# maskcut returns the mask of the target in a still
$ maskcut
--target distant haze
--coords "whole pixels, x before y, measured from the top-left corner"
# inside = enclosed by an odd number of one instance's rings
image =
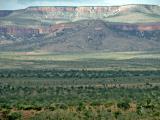
[[[116,5],[133,4],[147,4],[160,5],[160,0],[0,0],[0,10],[7,10],[20,9],[25,8],[31,6],[111,6]]]

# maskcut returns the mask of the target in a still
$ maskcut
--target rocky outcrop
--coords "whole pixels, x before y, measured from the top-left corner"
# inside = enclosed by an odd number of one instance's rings
[[[41,26],[37,28],[25,28],[13,26],[0,26],[0,32],[3,33],[18,35],[22,35],[35,34],[43,34],[52,33],[58,31],[62,31],[63,29],[72,28],[72,25],[71,24],[67,24],[61,23],[62,24],[58,24],[46,27],[45,26]]]
[[[111,12],[109,13],[122,12],[135,11],[139,12],[137,11],[142,11],[146,10],[147,12],[152,11],[153,13],[152,9],[160,9],[159,6],[153,5],[124,5],[122,6],[82,6],[78,7],[74,6],[67,6],[61,7],[63,6],[48,7],[50,6],[46,7],[39,6],[35,7],[27,7],[29,8],[25,9],[25,11],[40,12],[74,12],[76,14],[96,14],[107,13]]]
[[[160,30],[160,24],[156,24],[158,25],[140,25],[138,26],[138,30],[143,31],[147,31]]]
[[[19,35],[37,34],[45,34],[57,32],[62,31],[62,30],[71,28],[73,29],[77,27],[79,27],[74,24],[75,23],[59,23],[61,24],[57,24],[46,27],[47,26],[41,26],[37,28],[24,28],[13,26],[0,26],[0,31],[1,33],[5,33]],[[120,23],[122,24],[117,23],[119,24],[113,23],[115,24],[109,23],[106,25],[111,29],[115,30],[128,31],[138,31],[142,32],[147,31],[151,31],[160,30],[160,23],[150,24],[144,25],[146,24],[126,24]],[[96,30],[100,29],[101,28],[96,28]]]
[[[75,12],[75,11],[77,7],[30,7],[26,9],[26,11],[37,12]]]
[[[120,23],[122,24],[113,24],[109,26],[113,29],[116,29],[126,31],[131,31],[135,30],[143,32],[144,31],[149,31],[160,30],[160,23],[156,23],[152,24],[154,23],[146,24],[126,24]]]
[[[8,26],[6,27],[0,27],[0,32],[3,33],[7,34],[5,33],[9,34],[22,35],[35,34],[39,34],[40,32],[40,30],[39,29],[27,28],[21,28],[13,26]]]
[[[42,14],[48,13],[48,15],[46,14],[46,16],[50,17],[48,18],[53,18],[55,17],[60,18],[58,17],[62,18],[79,19],[83,17],[88,18],[101,18],[101,19],[105,16],[109,14],[109,15],[113,15],[117,13],[118,13],[119,9],[119,7],[30,7],[26,9],[25,8],[25,12],[31,12],[36,13],[34,12],[42,13]],[[51,16],[49,13],[52,13]]]
[[[156,11],[160,10],[160,7],[155,5],[126,5],[122,6],[97,6],[75,7],[70,6],[62,7],[58,6],[56,7],[30,7],[26,9],[25,10],[25,11],[34,12],[44,13],[48,13],[52,12],[52,14],[53,16],[62,15],[66,13],[71,13],[66,16],[69,17],[73,17],[71,18],[79,17],[81,17],[80,18],[85,16],[86,18],[89,17],[102,19],[104,17],[112,15],[121,14],[131,12],[137,12],[150,14],[151,13],[154,11],[154,14],[160,15],[160,13],[156,12],[155,11]]]

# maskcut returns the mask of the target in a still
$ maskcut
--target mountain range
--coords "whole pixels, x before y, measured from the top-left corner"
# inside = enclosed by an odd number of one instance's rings
[[[160,6],[152,5],[125,5],[121,6],[97,6],[73,7],[75,6],[47,7],[35,6],[24,9],[18,10],[0,10],[0,50],[3,51],[56,51],[60,52],[77,51],[77,52],[82,51],[151,51],[160,50]]]

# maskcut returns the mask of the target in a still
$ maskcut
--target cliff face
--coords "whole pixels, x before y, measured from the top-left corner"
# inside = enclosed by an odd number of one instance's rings
[[[25,28],[19,28],[14,26],[11,26],[7,27],[0,27],[0,32],[6,34],[11,34],[20,35],[23,36],[21,35],[35,34],[39,34],[40,32],[40,30],[39,29]]]
[[[70,28],[74,27],[70,24],[64,24],[60,23],[62,24],[58,24],[46,27],[42,26],[41,26],[37,28],[25,28],[13,26],[0,26],[0,32],[4,34],[8,34],[19,35],[23,36],[24,35],[35,34],[39,35],[37,34],[46,34],[53,33],[57,31],[62,31],[64,29]]]
[[[26,11],[35,12],[75,12],[75,11],[77,7],[30,7],[26,9]]]
[[[79,18],[83,17],[88,18],[92,18],[103,19],[109,16],[111,17],[112,16],[124,14],[134,13],[142,13],[149,14],[160,15],[160,13],[158,12],[160,9],[160,7],[159,6],[149,5],[126,5],[122,6],[97,6],[79,7],[30,7],[24,10],[27,11],[32,12],[47,13],[52,13],[53,16],[52,17],[56,16],[63,17],[71,17],[73,19],[79,17]],[[65,15],[63,14],[67,13],[67,15]],[[138,18],[134,18],[132,19],[136,19]],[[64,15],[65,16],[60,16],[63,15]]]
[[[151,23],[149,24],[114,24],[110,26],[111,28],[125,31],[136,31],[134,30],[138,31],[142,31],[140,32],[147,31],[151,31],[160,30],[160,23],[153,23],[155,24]]]
[[[67,24],[63,23],[59,23],[61,24],[58,24],[46,27],[42,26],[40,26],[37,28],[25,28],[13,26],[0,26],[0,32],[2,33],[9,34],[20,35],[37,34],[46,34],[53,33],[58,31],[62,31],[62,30],[70,28],[75,29],[77,28],[75,27],[79,27],[73,24],[75,23],[70,24],[66,23]],[[108,27],[115,30],[128,31],[137,31],[141,32],[148,31],[153,31],[160,30],[160,23],[148,24],[147,25],[143,24],[122,24],[110,23]]]
[[[42,12],[40,13],[49,12],[63,12],[61,13],[67,12],[71,12],[75,14],[82,14],[80,15],[89,14],[87,15],[92,14],[96,14],[98,16],[100,14],[102,14],[113,13],[113,14],[125,12],[143,12],[145,11],[147,13],[156,12],[153,10],[160,10],[160,7],[159,6],[151,5],[126,5],[122,6],[95,6],[73,7],[68,6],[66,7],[57,7],[59,6],[55,7],[30,7],[26,9],[25,10],[25,11],[36,12]],[[158,11],[155,13],[160,15],[160,13],[158,13]]]
[[[31,7],[27,8],[28,11],[32,11],[45,12],[74,12],[80,14],[97,13],[101,14],[100,13],[112,12],[116,11],[121,7],[95,7],[89,6],[91,7]]]
[[[117,13],[118,9],[118,7],[30,7],[24,10],[26,11],[24,12],[29,13],[38,14],[39,16],[39,17],[47,19],[69,19],[71,21],[87,19],[104,19],[104,17],[111,15],[113,15]]]

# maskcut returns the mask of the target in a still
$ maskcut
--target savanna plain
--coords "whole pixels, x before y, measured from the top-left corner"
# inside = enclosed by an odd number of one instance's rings
[[[0,55],[0,119],[3,120],[160,120],[160,52],[109,52],[105,51],[103,52],[70,52],[66,53],[50,52],[1,52]]]

